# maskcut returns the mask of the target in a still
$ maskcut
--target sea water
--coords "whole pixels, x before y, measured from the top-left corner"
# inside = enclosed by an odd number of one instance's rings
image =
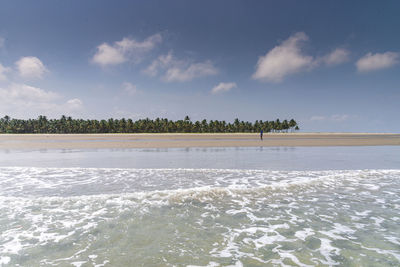
[[[258,148],[102,150],[0,151],[0,266],[335,266],[400,266],[400,147],[326,147],[322,148]]]

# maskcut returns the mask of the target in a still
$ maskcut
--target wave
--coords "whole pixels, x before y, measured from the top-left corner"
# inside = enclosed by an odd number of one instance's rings
[[[201,257],[192,264],[216,266],[220,263],[264,266],[269,265],[345,265],[347,255],[359,259],[362,266],[377,258],[383,263],[395,265],[400,261],[400,256],[396,250],[400,241],[399,233],[400,209],[400,170],[357,170],[289,171],[204,169],[117,169],[95,168],[41,168],[7,167],[0,169],[0,225],[3,229],[0,234],[0,264],[14,264],[26,259],[25,266],[68,264],[85,261],[89,264],[110,262],[111,267],[122,257],[145,267],[146,259],[166,265],[158,256],[164,256],[171,265],[180,265],[175,261],[184,255],[194,260],[196,251]],[[143,244],[165,250],[153,249],[143,249]],[[35,255],[31,258],[25,258],[20,255]]]
[[[257,170],[207,169],[120,169],[98,168],[37,168],[15,167],[2,167],[0,171],[0,197],[4,197],[16,199],[21,198],[47,199],[54,200],[60,197],[72,199],[84,197],[88,199],[115,198],[121,197],[127,199],[139,201],[155,199],[174,201],[184,201],[190,199],[204,200],[221,198],[229,196],[234,197],[238,195],[249,195],[258,196],[275,191],[291,191],[309,189],[333,188],[347,183],[347,187],[358,187],[368,190],[376,190],[380,189],[379,180],[383,178],[395,179],[400,176],[400,170],[393,169],[385,170],[338,170],[316,171],[279,171]]]

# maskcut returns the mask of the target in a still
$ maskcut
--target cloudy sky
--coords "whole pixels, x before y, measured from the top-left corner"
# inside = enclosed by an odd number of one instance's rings
[[[17,118],[34,118],[41,114],[54,118],[63,114],[75,117],[102,119],[128,117],[134,119],[164,117],[171,119],[181,119],[188,114],[193,120],[212,119],[232,121],[237,117],[243,120],[297,119],[303,131],[400,132],[400,36],[399,1],[196,1],[24,1],[15,0],[0,2],[0,116],[8,115]]]

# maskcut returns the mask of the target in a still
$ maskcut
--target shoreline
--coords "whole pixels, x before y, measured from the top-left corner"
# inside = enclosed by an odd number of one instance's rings
[[[113,134],[0,134],[0,149],[92,149],[149,148],[176,148],[199,147],[285,147],[308,146],[377,146],[400,145],[400,134],[382,133],[264,133],[264,140],[260,141],[258,133],[204,133],[200,134],[192,133],[151,133],[129,134]]]

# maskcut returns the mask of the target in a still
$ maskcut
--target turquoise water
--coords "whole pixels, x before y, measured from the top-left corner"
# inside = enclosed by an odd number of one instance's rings
[[[335,266],[400,266],[400,147],[324,147],[318,148],[231,148],[143,150],[59,150],[35,151],[0,151],[0,266]]]

